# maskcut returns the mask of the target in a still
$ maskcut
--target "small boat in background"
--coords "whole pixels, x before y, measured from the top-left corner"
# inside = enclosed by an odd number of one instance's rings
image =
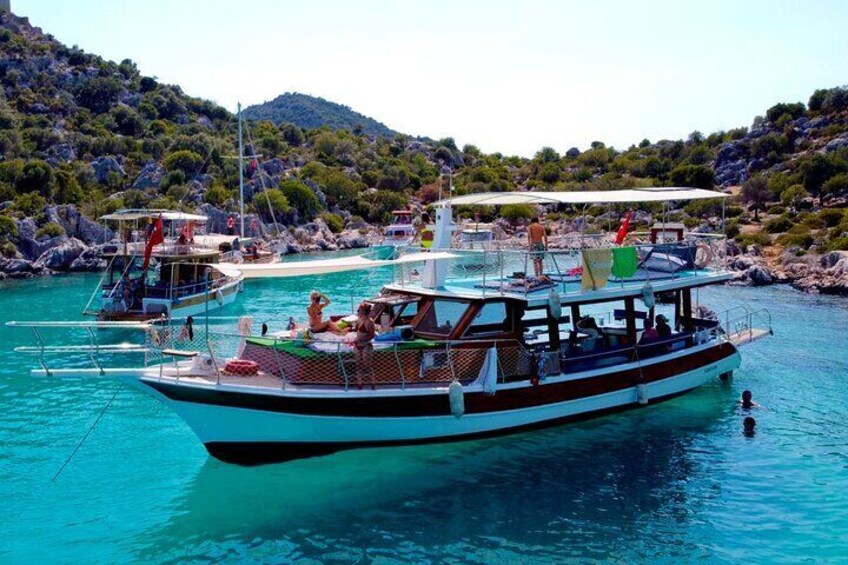
[[[219,250],[198,245],[194,240],[194,226],[206,223],[206,216],[163,210],[123,210],[106,216],[101,219],[118,222],[118,233],[123,236],[123,242],[104,246],[100,255],[107,260],[107,269],[84,310],[85,315],[95,316],[99,321],[143,321],[164,318],[179,319],[210,311],[229,304],[236,299],[243,277],[240,272],[218,264],[220,254]]]
[[[399,247],[406,247],[411,245],[414,241],[416,230],[413,221],[413,213],[409,210],[393,210],[391,223],[385,229],[385,235],[381,243],[382,246]]]

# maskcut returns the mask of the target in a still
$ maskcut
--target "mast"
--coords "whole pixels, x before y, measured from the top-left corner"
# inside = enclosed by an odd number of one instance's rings
[[[242,123],[241,106],[240,101],[237,106],[238,124],[238,157],[239,179],[240,232],[241,239],[243,239],[245,234],[244,225],[244,198],[243,159],[244,155],[243,146]]]

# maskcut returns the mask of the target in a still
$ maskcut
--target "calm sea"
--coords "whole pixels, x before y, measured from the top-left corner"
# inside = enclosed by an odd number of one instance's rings
[[[756,289],[723,287],[701,291],[699,300],[720,311],[736,303],[771,309],[776,336],[743,348],[743,365],[730,383],[713,382],[686,396],[660,405],[581,423],[495,439],[451,444],[351,451],[326,457],[243,469],[212,460],[186,425],[153,399],[106,379],[60,380],[28,377],[37,359],[12,353],[13,346],[33,343],[26,330],[0,328],[0,563],[222,562],[227,563],[551,563],[621,562],[785,563],[848,561],[848,300],[806,296],[785,288]],[[390,277],[388,272],[248,283],[245,294],[222,315],[249,315],[280,330],[291,314],[301,319],[308,291],[317,287],[335,298],[340,311],[377,290]],[[86,275],[0,283],[0,309],[3,319],[77,319],[98,278]],[[734,405],[744,388],[763,406],[752,413],[759,423],[754,438],[742,435],[743,412]],[[62,473],[52,480],[112,397],[112,404]]]

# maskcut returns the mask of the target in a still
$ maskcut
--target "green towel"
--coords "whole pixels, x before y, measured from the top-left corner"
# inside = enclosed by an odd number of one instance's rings
[[[613,260],[612,273],[616,278],[623,279],[632,277],[637,272],[638,260],[635,246],[612,248],[612,254]]]

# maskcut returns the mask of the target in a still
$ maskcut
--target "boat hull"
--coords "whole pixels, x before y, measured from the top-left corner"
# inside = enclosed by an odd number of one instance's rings
[[[493,396],[468,386],[464,395],[465,413],[457,419],[451,412],[447,388],[398,391],[300,392],[279,390],[269,394],[245,390],[227,390],[214,386],[193,386],[149,377],[136,380],[137,384],[169,406],[191,427],[213,457],[232,463],[249,464],[283,461],[360,447],[440,442],[503,434],[580,419],[654,403],[688,392],[710,379],[737,369],[741,359],[734,346],[725,342],[682,355],[672,354],[642,369],[612,368],[569,377],[553,378],[534,386],[526,382],[503,385]]]

